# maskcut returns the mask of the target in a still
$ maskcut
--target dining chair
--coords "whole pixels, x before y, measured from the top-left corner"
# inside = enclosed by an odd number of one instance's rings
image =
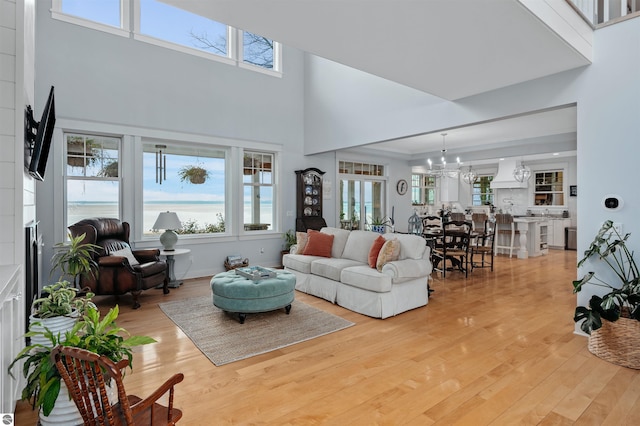
[[[437,244],[433,252],[434,265],[433,266],[434,270],[441,272],[443,277],[446,278],[447,264],[448,260],[452,271],[456,268],[465,273],[465,277],[468,277],[470,256],[470,246],[472,223],[467,221],[450,221],[443,224],[442,240]]]
[[[471,246],[471,261],[470,261],[472,270],[476,268],[482,268],[489,267],[492,272],[494,269],[494,256],[495,234],[495,228],[490,220],[485,220],[482,231],[474,231],[475,235],[474,242]],[[478,255],[480,258],[479,262],[475,260]]]

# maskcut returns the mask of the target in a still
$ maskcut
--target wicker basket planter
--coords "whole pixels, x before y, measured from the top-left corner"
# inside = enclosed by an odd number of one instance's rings
[[[640,321],[623,317],[620,317],[617,321],[613,322],[607,321],[602,321],[602,327],[591,332],[589,339],[588,347],[589,351],[598,357],[614,364],[634,369],[640,369]]]

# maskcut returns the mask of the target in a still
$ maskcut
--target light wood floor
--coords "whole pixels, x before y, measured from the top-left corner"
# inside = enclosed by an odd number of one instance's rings
[[[355,327],[255,357],[216,368],[157,307],[158,302],[209,294],[208,279],[190,280],[164,297],[160,291],[147,291],[141,299],[142,308],[133,312],[128,296],[120,297],[121,315],[118,324],[133,333],[153,336],[159,342],[139,349],[134,357],[134,370],[124,380],[129,392],[145,396],[173,372],[183,372],[186,380],[177,387],[175,404],[185,412],[181,425],[261,424],[411,425],[562,425],[579,424],[602,425],[640,425],[640,371],[614,366],[588,353],[585,338],[573,334],[573,312],[575,304],[571,283],[576,273],[576,251],[553,251],[547,256],[525,260],[498,258],[495,272],[478,268],[466,279],[456,271],[443,280],[436,276],[431,286],[435,291],[427,306],[384,320],[364,317],[314,297],[297,293],[298,299],[357,323]],[[16,411],[16,425],[34,425],[35,417],[28,404],[20,403]],[[96,298],[102,308],[116,303],[113,297]]]

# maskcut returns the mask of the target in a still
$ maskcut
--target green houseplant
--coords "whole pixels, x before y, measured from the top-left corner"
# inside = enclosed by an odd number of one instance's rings
[[[283,235],[284,242],[283,249],[284,252],[289,252],[291,247],[292,246],[297,243],[297,239],[295,231],[292,229],[288,229]]]
[[[621,235],[614,227],[612,221],[608,220],[603,225],[579,262],[578,267],[582,266],[589,259],[608,266],[610,272],[607,277],[612,277],[610,283],[596,276],[595,272],[588,272],[582,279],[573,281],[574,293],[581,291],[584,286],[589,284],[605,288],[607,292],[601,296],[594,294],[590,299],[587,306],[579,306],[575,308],[574,321],[580,323],[580,329],[589,335],[588,349],[591,353],[614,364],[636,369],[640,369],[640,272],[635,261],[633,252],[626,246],[630,234]]]
[[[613,226],[613,222],[607,219],[577,265],[580,268],[588,259],[595,259],[602,262],[610,268],[616,278],[617,285],[612,285],[596,277],[595,272],[589,272],[579,280],[573,281],[574,293],[579,292],[586,284],[590,284],[606,288],[611,291],[602,296],[592,295],[588,307],[582,306],[576,307],[574,319],[576,322],[583,321],[580,328],[586,333],[591,334],[591,330],[596,330],[602,327],[602,319],[613,322],[618,320],[621,316],[631,318],[640,321],[640,274],[632,253],[625,244],[631,234],[627,233],[623,237]]]
[[[59,316],[67,316],[72,315],[76,312],[82,315],[94,294],[89,292],[82,296],[78,296],[77,290],[71,287],[71,284],[67,281],[60,281],[50,285],[44,286],[42,292],[47,295],[35,300],[32,305],[33,316],[40,319],[44,319]]]
[[[8,368],[9,373],[13,378],[12,368],[23,359],[22,373],[27,380],[22,392],[21,399],[30,400],[34,409],[38,408],[41,412],[40,420],[44,423],[59,401],[69,402],[67,395],[60,395],[62,379],[50,358],[51,350],[58,345],[70,346],[85,349],[106,356],[116,363],[123,359],[127,359],[131,369],[132,355],[132,347],[156,342],[151,337],[143,336],[130,336],[126,330],[117,326],[115,322],[119,314],[119,309],[116,304],[102,319],[99,311],[94,307],[88,307],[82,319],[77,322],[72,329],[66,332],[64,338],[46,328],[41,331],[31,331],[26,334],[27,337],[41,336],[49,342],[45,345],[36,343],[25,347],[15,358]]]
[[[70,243],[58,243],[54,246],[57,250],[52,259],[52,266],[51,275],[58,268],[61,272],[61,278],[66,275],[72,277],[75,285],[78,285],[78,276],[91,276],[95,277],[96,272],[98,268],[97,264],[93,258],[93,254],[102,248],[93,244],[83,243],[86,234],[79,235],[75,238],[69,234]]]
[[[381,233],[381,234],[385,233],[386,227],[390,224],[388,219],[384,218],[374,217],[370,225],[371,231]]]
[[[203,184],[209,177],[209,172],[202,167],[198,166],[184,166],[179,170],[178,174],[182,182],[189,182],[193,184]]]

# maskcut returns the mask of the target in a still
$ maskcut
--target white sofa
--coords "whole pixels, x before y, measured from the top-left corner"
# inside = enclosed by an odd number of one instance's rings
[[[284,254],[283,261],[284,267],[296,275],[296,290],[316,296],[356,312],[376,318],[386,318],[428,304],[428,281],[433,268],[429,259],[430,250],[422,236],[403,234],[388,233],[382,235],[386,239],[398,239],[400,246],[399,259],[385,264],[380,272],[368,264],[369,252],[374,241],[380,234],[367,231],[349,231],[337,228],[325,227],[320,232],[334,235],[331,251],[331,258],[298,254]],[[295,253],[296,247],[292,246],[291,253]]]

